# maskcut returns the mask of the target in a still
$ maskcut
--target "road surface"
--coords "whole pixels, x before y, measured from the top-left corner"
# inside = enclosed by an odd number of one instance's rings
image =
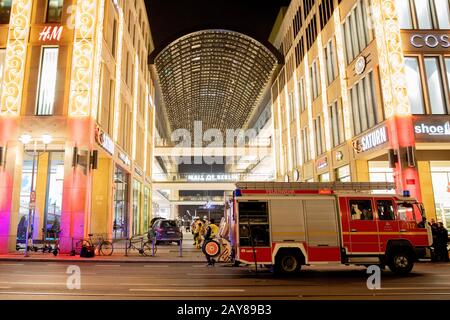
[[[233,267],[226,265],[218,265],[209,268],[205,264],[181,263],[77,263],[81,274],[80,289],[68,289],[67,285],[68,277],[72,275],[66,273],[71,262],[1,262],[0,263],[0,299],[186,299],[341,299],[450,299],[450,264],[417,263],[411,274],[405,277],[397,276],[388,271],[381,272],[381,290],[369,290],[366,283],[369,276],[365,268],[340,266],[330,267],[304,267],[299,276],[287,278],[276,277],[266,270],[260,270],[256,273],[247,267]],[[73,288],[77,283],[77,279],[72,277],[69,282]]]

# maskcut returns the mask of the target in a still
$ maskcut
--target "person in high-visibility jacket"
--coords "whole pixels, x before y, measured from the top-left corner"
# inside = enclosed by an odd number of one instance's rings
[[[214,239],[219,233],[219,227],[213,222],[215,222],[214,219],[211,219],[209,225],[207,226],[204,243],[205,246],[209,239],[210,240]],[[207,261],[209,266],[214,265],[215,261],[208,255],[206,255]]]

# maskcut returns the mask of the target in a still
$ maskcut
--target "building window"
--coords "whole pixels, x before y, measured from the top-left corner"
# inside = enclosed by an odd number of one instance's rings
[[[42,47],[41,63],[40,67],[39,76],[39,81],[38,94],[36,115],[52,115],[54,106],[55,98],[55,94],[57,75],[58,54],[59,50],[58,47]]]
[[[326,66],[327,72],[327,77],[328,85],[330,85],[336,77],[338,72],[337,67],[337,63],[336,59],[334,43],[331,39],[327,44],[325,51]]]
[[[316,150],[316,156],[318,156],[322,154],[325,150],[324,145],[324,141],[322,133],[323,133],[321,117],[319,115],[314,121],[314,129],[316,145],[315,144]]]
[[[353,117],[353,123],[354,135],[357,135],[366,130],[372,127],[380,121],[378,116],[375,93],[375,89],[373,76],[373,72],[371,72],[353,86],[350,90],[350,94]]]
[[[411,107],[411,112],[414,114],[422,114],[425,112],[423,94],[422,86],[420,77],[420,73],[418,61],[417,57],[405,57],[405,65],[406,81],[408,96]]]
[[[289,96],[289,106],[290,118],[290,122],[292,122],[296,120],[296,116],[294,100],[293,93],[290,93]]]
[[[301,112],[305,111],[306,107],[306,95],[304,79],[302,77],[298,83],[299,97],[299,103]]]
[[[330,175],[329,173],[326,173],[319,175],[319,182],[330,182]]]
[[[112,54],[115,59],[116,56],[116,51],[117,33],[117,22],[115,18],[113,24],[112,37],[112,41],[111,48]]]
[[[0,24],[9,24],[11,9],[12,4],[12,0],[0,0]]]
[[[0,98],[1,100],[2,90],[2,86],[4,70],[6,54],[6,49],[0,49]]]
[[[368,26],[368,9],[370,6],[369,0],[360,0],[350,14],[346,17],[343,28],[344,37],[345,37],[346,50],[346,54],[347,64],[351,62],[359,55],[361,51],[365,49],[372,40],[373,36],[372,30]]]
[[[448,0],[396,0],[396,6],[400,27],[402,29],[450,29],[450,13]],[[415,17],[415,24],[413,17]]]
[[[433,114],[443,114],[447,113],[446,110],[444,93],[443,86],[443,80],[440,68],[439,57],[425,57],[425,68],[427,84],[429,92],[431,112]]]
[[[293,168],[296,168],[298,164],[297,157],[297,146],[296,141],[294,136],[292,139],[291,137],[291,146],[292,160],[292,164]]]
[[[331,123],[332,135],[333,148],[339,145],[344,142],[344,137],[343,114],[342,109],[339,105],[337,101],[336,100],[329,108],[330,119]]]
[[[394,170],[389,167],[389,163],[386,161],[368,161],[369,171],[369,182],[395,182],[394,175]],[[395,194],[396,190],[379,190],[377,191],[373,191],[373,193]]]
[[[303,163],[310,161],[309,142],[308,129],[306,126],[302,131],[302,143]]]
[[[349,165],[347,165],[336,169],[336,181],[341,182],[351,182],[350,169]]]
[[[61,22],[62,12],[64,0],[48,0],[47,13],[46,23],[59,23]]]
[[[312,92],[313,100],[315,100],[320,94],[319,76],[318,65],[317,60],[314,60],[310,68],[311,78],[312,88]]]
[[[412,29],[413,27],[412,19],[411,17],[411,13],[410,0],[396,0],[396,8],[398,16],[398,20],[400,28],[403,29]]]

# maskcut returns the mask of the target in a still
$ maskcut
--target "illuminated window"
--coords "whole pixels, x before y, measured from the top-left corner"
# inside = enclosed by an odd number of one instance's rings
[[[46,23],[57,23],[61,22],[62,12],[64,0],[48,0],[47,13]]]
[[[293,93],[290,93],[289,96],[289,102],[290,120],[292,122],[296,120],[295,104],[294,103]]]
[[[336,101],[329,107],[329,111],[331,124],[332,134],[332,138],[333,146],[335,147],[339,145],[344,142],[344,136],[343,117],[342,108],[339,106],[337,101]]]
[[[365,49],[372,40],[373,36],[372,30],[368,26],[368,11],[371,3],[367,0],[360,0],[350,14],[346,17],[343,28],[344,37],[345,37],[346,52],[347,64],[351,62],[359,55],[361,51]]]
[[[442,79],[443,81],[438,57],[425,57],[425,67],[427,83],[429,92],[431,112],[433,114],[443,114],[447,113],[446,110],[444,93]]]
[[[12,4],[12,0],[0,0],[0,24],[9,24],[11,9]]]
[[[411,112],[414,114],[422,114],[425,112],[422,87],[418,62],[418,59],[415,57],[405,57],[405,67],[407,86],[408,96],[411,107]]]
[[[42,49],[41,62],[39,76],[39,84],[36,115],[52,115],[54,106],[55,98],[55,92],[57,76],[57,72],[58,54],[59,50],[58,47],[43,47]]]
[[[314,60],[310,68],[311,79],[312,87],[312,92],[313,100],[315,100],[320,94],[319,76],[318,65],[317,60]]]
[[[449,4],[448,0],[396,0],[396,6],[400,27],[403,29],[450,29],[450,17]],[[417,20],[413,23],[413,16]]]
[[[6,49],[0,49],[0,96],[1,98],[2,90],[2,85],[4,69],[6,53]]]
[[[298,82],[299,96],[299,103],[301,112],[303,112],[306,108],[306,96],[304,79],[303,78]]]
[[[354,134],[357,135],[366,130],[372,127],[380,121],[377,110],[373,72],[371,72],[352,87],[350,90],[350,95],[353,117],[353,124]]]
[[[325,49],[325,55],[326,63],[327,77],[328,85],[331,84],[338,74],[336,57],[335,53],[335,49],[333,41],[334,40],[330,40],[327,44],[327,45]]]
[[[322,133],[323,133],[321,117],[319,115],[314,121],[314,127],[316,146],[316,156],[317,156],[321,155],[324,151],[325,150],[324,145],[324,141]]]
[[[410,0],[396,0],[396,8],[398,16],[399,25],[401,29],[412,29],[413,26],[412,21],[411,13]]]
[[[308,132],[308,128],[306,126],[302,131],[302,135],[303,161],[305,163],[309,161],[310,161],[309,142]]]

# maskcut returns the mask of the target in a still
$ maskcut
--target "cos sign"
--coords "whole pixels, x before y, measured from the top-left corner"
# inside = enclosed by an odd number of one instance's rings
[[[443,48],[448,48],[450,47],[450,43],[449,36],[447,35],[431,35],[433,34],[426,35],[414,34],[416,35],[412,35],[410,39],[410,43],[416,48],[428,47],[429,48],[435,48],[439,46]]]

